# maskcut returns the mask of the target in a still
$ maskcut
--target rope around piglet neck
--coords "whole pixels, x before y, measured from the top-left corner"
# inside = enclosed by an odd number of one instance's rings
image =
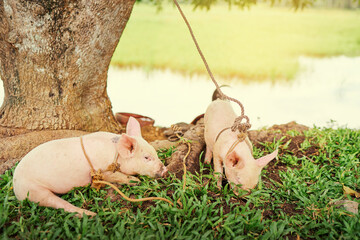
[[[241,115],[235,119],[233,126],[232,125],[231,129],[234,133],[237,129],[241,133],[246,133],[251,127],[250,121],[248,116],[245,115],[244,111],[244,107],[240,101],[234,98],[228,96],[223,93],[220,88],[212,73],[208,64],[202,52],[198,43],[191,27],[179,4],[178,4],[177,0],[173,0],[188,28],[192,38],[195,44],[199,54],[200,55],[209,75],[216,87],[216,88],[220,95],[222,99],[226,99],[233,102],[238,103],[241,109]],[[242,121],[245,119],[245,120],[244,124]]]
[[[98,190],[102,187],[106,185],[107,185],[111,187],[116,191],[126,200],[132,202],[139,202],[153,200],[158,200],[165,201],[172,205],[174,205],[172,202],[167,199],[160,197],[148,197],[144,198],[134,199],[128,197],[123,193],[114,185],[104,180],[103,170],[102,172],[100,168],[98,171],[95,171],[94,167],[90,159],[85,150],[85,149],[82,136],[80,136],[80,142],[83,153],[91,168],[91,183],[92,181],[91,187],[95,188]],[[106,171],[113,171],[111,172],[119,171],[119,166],[117,163],[118,155],[117,151],[115,155],[114,161],[113,163],[109,165]]]

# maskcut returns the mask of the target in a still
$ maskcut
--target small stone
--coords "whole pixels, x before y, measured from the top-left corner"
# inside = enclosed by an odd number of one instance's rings
[[[359,203],[355,202],[356,201],[344,200],[338,200],[340,201],[336,201],[332,204],[338,207],[344,207],[345,209],[346,210],[355,214],[358,214],[358,209]]]

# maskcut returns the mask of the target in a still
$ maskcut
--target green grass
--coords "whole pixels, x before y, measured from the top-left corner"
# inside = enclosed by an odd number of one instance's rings
[[[287,8],[270,8],[260,5],[247,10],[239,10],[234,7],[230,12],[225,5],[213,6],[210,11],[192,11],[192,6],[183,5],[183,9],[194,30],[200,45],[215,75],[226,77],[231,77],[235,76],[250,79],[292,79],[299,69],[298,57],[302,55],[321,57],[340,55],[355,56],[360,56],[360,11],[356,11],[325,9],[307,9],[295,12]],[[145,4],[136,4],[134,8],[130,19],[112,59],[112,64],[122,66],[140,66],[147,69],[158,68],[167,68],[177,71],[188,73],[205,73],[205,69],[187,30],[186,26],[177,10],[170,5],[164,4],[163,10],[157,14],[156,7]]]
[[[341,208],[334,207],[331,203],[340,199],[347,199],[360,202],[360,200],[343,194],[342,184],[358,191],[360,190],[359,166],[360,160],[360,131],[347,129],[314,129],[306,131],[306,139],[301,146],[305,152],[310,148],[316,146],[318,154],[297,158],[287,147],[288,143],[277,141],[266,143],[262,149],[256,148],[254,152],[256,158],[278,147],[281,149],[281,155],[275,166],[283,166],[279,172],[280,181],[275,181],[269,178],[269,168],[264,169],[262,180],[256,189],[251,194],[238,197],[226,185],[222,190],[218,190],[212,175],[213,171],[210,166],[200,164],[200,174],[188,175],[186,192],[182,190],[182,182],[172,176],[161,180],[154,180],[143,177],[141,185],[132,187],[124,186],[120,189],[127,194],[137,197],[156,196],[166,197],[175,203],[179,198],[183,204],[182,208],[173,207],[164,202],[148,203],[129,203],[123,200],[112,201],[105,190],[97,191],[89,187],[77,188],[62,197],[75,205],[98,213],[97,217],[79,219],[64,211],[41,207],[26,200],[22,202],[17,201],[12,190],[12,182],[13,168],[0,177],[0,238],[33,239],[205,239],[295,239],[298,235],[302,239],[360,239],[360,215],[350,213]],[[169,157],[172,151],[158,153],[163,158]],[[291,211],[285,207],[291,207]]]

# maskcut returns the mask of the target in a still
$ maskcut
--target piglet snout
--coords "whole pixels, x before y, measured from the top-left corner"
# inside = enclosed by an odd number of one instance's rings
[[[161,174],[163,178],[164,177],[167,175],[168,175],[168,170],[165,166]]]
[[[167,175],[168,169],[166,167],[162,166],[160,170],[159,169],[159,173],[158,171],[155,176],[156,176],[156,178],[166,177],[164,176]]]

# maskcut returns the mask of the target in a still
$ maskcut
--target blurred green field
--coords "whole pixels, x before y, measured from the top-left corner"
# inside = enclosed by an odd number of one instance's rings
[[[300,55],[323,57],[340,55],[355,56],[360,56],[360,11],[356,11],[328,9],[307,9],[295,12],[288,8],[271,8],[260,5],[249,9],[240,10],[234,7],[230,11],[226,5],[213,6],[210,11],[200,10],[192,11],[193,6],[183,4],[183,9],[194,30],[196,36],[214,74],[223,77],[236,77],[261,80],[268,79],[292,79],[299,69],[298,59]],[[130,19],[112,59],[112,64],[120,66],[139,66],[150,70],[154,68],[165,68],[190,74],[195,73],[205,73],[205,69],[183,20],[175,7],[165,4],[163,10],[158,12],[155,6],[144,4],[136,4],[134,8]]]

